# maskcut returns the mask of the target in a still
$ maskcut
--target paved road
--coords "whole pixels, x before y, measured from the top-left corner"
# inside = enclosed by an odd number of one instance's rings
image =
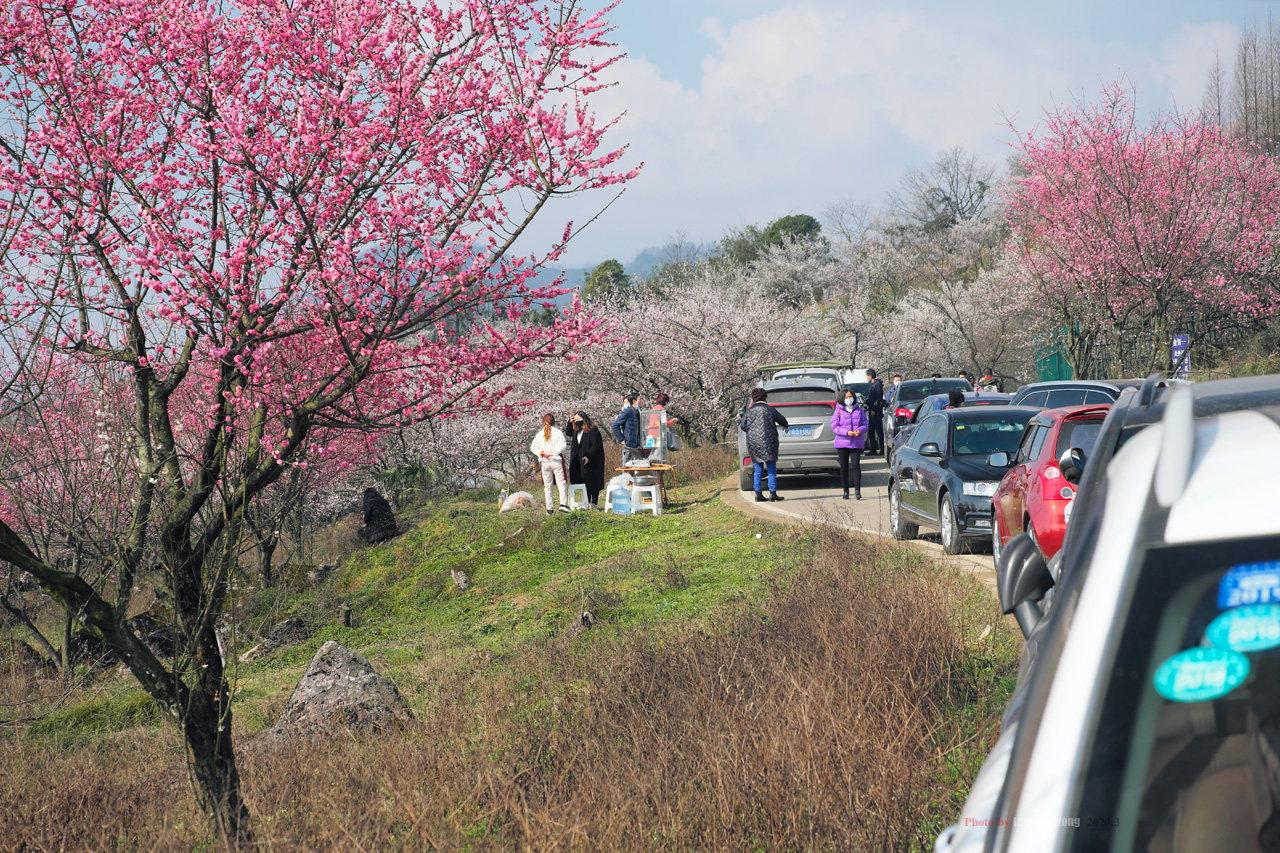
[[[891,536],[887,492],[887,465],[882,458],[864,458],[862,463],[863,481],[863,501],[843,500],[838,476],[816,474],[779,476],[779,494],[786,499],[780,502],[756,503],[752,492],[743,493],[737,489],[737,475],[728,480],[723,495],[727,503],[754,514],[792,519],[805,522],[831,524],[874,535]],[[974,576],[996,595],[996,583],[989,543],[975,545],[972,553],[950,556],[944,555],[936,532],[922,530],[915,545],[941,562],[952,564]]]

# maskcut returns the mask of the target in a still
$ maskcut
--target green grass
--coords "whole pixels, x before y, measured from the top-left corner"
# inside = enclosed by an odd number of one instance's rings
[[[500,662],[523,644],[555,641],[582,610],[591,610],[605,629],[623,630],[640,625],[657,630],[706,618],[731,604],[764,595],[764,582],[809,553],[793,530],[753,520],[722,505],[716,483],[685,486],[681,505],[660,515],[617,516],[594,511],[546,516],[540,509],[498,513],[496,497],[483,492],[407,509],[399,519],[409,532],[389,542],[354,553],[323,588],[302,592],[264,591],[245,606],[261,628],[294,614],[322,625],[312,640],[236,668],[237,705],[250,706],[277,697],[296,681],[320,645],[331,638],[368,657],[393,679],[412,678],[415,663],[428,656],[464,661],[480,656]],[[270,724],[269,716],[247,709],[240,722],[253,730]],[[352,628],[338,626],[335,615],[342,602],[352,607]],[[467,573],[468,590],[462,592],[452,583],[451,569]]]

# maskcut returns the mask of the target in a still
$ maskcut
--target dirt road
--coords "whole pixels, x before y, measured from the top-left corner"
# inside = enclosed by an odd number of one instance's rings
[[[737,474],[726,481],[721,499],[734,508],[762,517],[800,522],[830,524],[874,535],[891,537],[887,493],[887,464],[880,458],[863,459],[863,501],[843,500],[838,477],[818,474],[779,476],[779,493],[785,501],[756,503],[752,492],[739,492]],[[912,543],[941,562],[952,564],[973,575],[996,595],[996,583],[989,544],[974,546],[974,552],[951,556],[943,553],[936,532],[921,530],[920,538]]]

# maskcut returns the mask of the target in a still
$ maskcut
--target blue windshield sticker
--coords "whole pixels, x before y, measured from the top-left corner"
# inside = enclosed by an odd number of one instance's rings
[[[1206,637],[1212,645],[1220,649],[1242,652],[1257,652],[1280,646],[1280,604],[1261,604],[1244,606],[1224,612],[1211,622],[1206,631]]]
[[[1218,608],[1224,610],[1244,606],[1260,604],[1280,603],[1280,562],[1272,562],[1247,564],[1234,567],[1227,571],[1220,582],[1218,594]]]
[[[1168,659],[1157,668],[1154,678],[1154,687],[1161,696],[1175,702],[1200,702],[1218,698],[1232,691],[1247,678],[1250,668],[1249,659],[1238,652],[1211,647],[1196,647],[1179,653]]]

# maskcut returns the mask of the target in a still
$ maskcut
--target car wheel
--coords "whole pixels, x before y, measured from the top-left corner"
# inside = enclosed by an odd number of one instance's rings
[[[898,485],[895,481],[891,486],[889,492],[889,500],[891,532],[894,538],[900,540],[914,539],[918,534],[918,525],[906,522],[902,508],[900,492]]]
[[[999,561],[1002,550],[1002,546],[998,521],[995,517],[993,512],[992,525],[992,547],[993,563],[998,571]]]
[[[1049,561],[1045,557],[1043,549],[1039,543],[1030,519],[1029,517],[1025,522],[1024,527],[1025,531],[1031,539],[1045,564],[1047,565]]]
[[[944,552],[949,555],[954,555],[960,553],[961,539],[955,514],[951,499],[948,495],[943,494],[939,509],[939,523],[941,542]]]
[[[754,491],[754,466],[740,466],[740,489],[745,492],[750,492]]]

